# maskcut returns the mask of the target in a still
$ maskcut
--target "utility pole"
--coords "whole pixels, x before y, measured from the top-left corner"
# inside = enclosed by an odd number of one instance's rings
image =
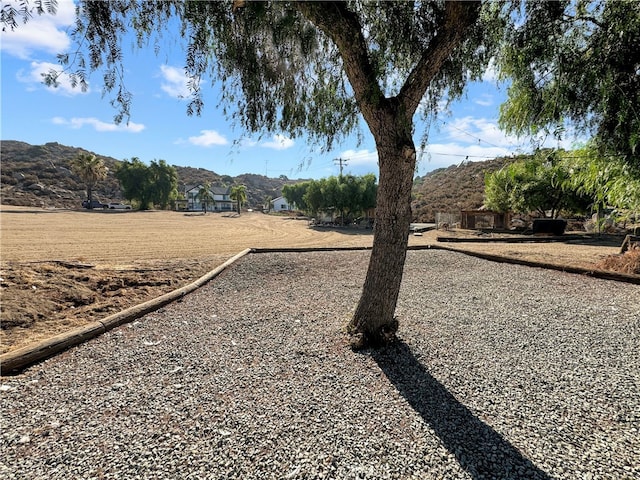
[[[342,176],[343,172],[343,167],[348,165],[348,160],[340,158],[338,158],[333,160],[335,164],[339,164],[340,172],[340,177]]]

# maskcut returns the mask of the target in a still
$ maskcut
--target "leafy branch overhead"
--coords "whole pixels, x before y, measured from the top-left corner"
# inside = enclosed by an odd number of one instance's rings
[[[525,2],[526,15],[531,18],[537,17],[544,21],[513,24],[506,30],[506,41],[499,57],[503,77],[510,79],[509,101],[501,107],[501,124],[510,133],[536,133],[543,129],[561,135],[568,125],[595,139],[601,153],[618,155],[625,162],[640,168],[640,47],[640,4],[635,0],[601,1],[576,0],[572,2]]]

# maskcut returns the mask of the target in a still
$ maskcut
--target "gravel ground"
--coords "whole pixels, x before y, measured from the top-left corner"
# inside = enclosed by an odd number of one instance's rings
[[[351,352],[342,331],[359,297],[368,258],[368,252],[271,253],[250,255],[203,288],[178,302],[2,381],[0,397],[2,416],[0,476],[7,479],[228,479],[392,479],[636,479],[640,471],[640,287],[528,267],[493,263],[449,251],[409,251],[398,309],[400,341],[383,351]]]

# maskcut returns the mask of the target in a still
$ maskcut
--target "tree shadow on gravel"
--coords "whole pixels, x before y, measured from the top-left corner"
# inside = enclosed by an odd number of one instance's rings
[[[551,480],[551,477],[523,456],[521,452],[491,427],[483,422],[461,403],[437,380],[417,360],[406,343],[399,341],[382,350],[374,352],[372,356],[381,369],[402,395],[438,436],[447,450],[454,454],[461,467],[475,479],[522,479]]]

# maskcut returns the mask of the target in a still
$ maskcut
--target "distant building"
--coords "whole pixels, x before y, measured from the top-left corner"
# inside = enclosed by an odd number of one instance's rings
[[[289,203],[284,197],[281,196],[271,201],[273,211],[278,212],[295,210],[295,205]]]
[[[206,204],[200,196],[200,191],[204,186],[200,184],[195,186],[187,186],[185,189],[185,199],[176,203],[177,206],[190,211],[213,211],[228,212],[233,211],[234,203],[230,198],[230,187],[212,187],[209,189],[210,199],[206,201]]]

